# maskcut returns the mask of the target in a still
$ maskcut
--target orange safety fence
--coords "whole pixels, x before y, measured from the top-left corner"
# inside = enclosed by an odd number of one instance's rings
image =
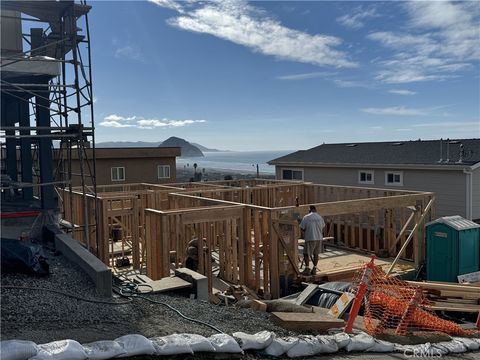
[[[379,266],[375,266],[372,271],[368,281],[368,289],[366,297],[364,316],[365,328],[370,335],[377,335],[394,330],[396,335],[406,335],[408,328],[414,328],[417,330],[437,331],[456,336],[468,336],[478,334],[479,330],[467,330],[452,321],[445,320],[437,316],[433,311],[429,309],[430,302],[423,293],[421,289],[410,285],[406,282],[394,277],[387,277],[385,272]],[[366,265],[355,274],[353,281],[353,288],[358,289],[364,275]]]

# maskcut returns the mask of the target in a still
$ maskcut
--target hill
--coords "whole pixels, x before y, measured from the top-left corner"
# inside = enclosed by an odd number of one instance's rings
[[[203,152],[219,152],[224,151],[218,149],[208,148],[204,146],[197,143],[190,143],[195,146]]]
[[[180,147],[181,149],[181,157],[203,157],[204,155],[200,149],[187,141],[183,139],[176,137],[170,137],[159,145],[159,147]]]

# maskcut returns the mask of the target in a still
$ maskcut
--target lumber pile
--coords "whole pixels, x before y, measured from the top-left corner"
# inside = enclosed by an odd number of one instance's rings
[[[437,311],[467,312],[471,312],[475,313],[480,311],[480,287],[475,284],[459,284],[439,282],[422,282],[408,281],[409,285],[421,287],[430,303],[426,308]]]
[[[286,329],[301,332],[307,331],[316,332],[324,332],[332,328],[338,328],[344,326],[344,320],[335,318],[331,316],[318,313],[300,313],[278,312],[273,312],[271,315],[271,320],[278,325]]]

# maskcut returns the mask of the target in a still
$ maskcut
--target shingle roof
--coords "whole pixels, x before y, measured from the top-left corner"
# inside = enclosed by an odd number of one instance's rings
[[[300,164],[304,163],[315,164],[375,164],[382,165],[387,164],[420,165],[472,165],[480,162],[480,138],[473,139],[457,139],[448,141],[448,163],[447,160],[447,140],[423,140],[388,142],[353,143],[331,144],[325,144],[306,150],[301,150],[267,162],[272,165],[284,163],[291,163]],[[461,146],[463,144],[463,160],[459,163]],[[442,154],[439,152],[442,142]]]

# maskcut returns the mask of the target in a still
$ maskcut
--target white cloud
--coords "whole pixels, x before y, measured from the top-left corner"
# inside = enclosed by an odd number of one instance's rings
[[[375,8],[371,8],[366,10],[360,9],[362,8],[358,8],[352,13],[346,14],[336,19],[339,23],[349,28],[356,29],[354,30],[364,27],[366,20],[380,16],[376,12]]]
[[[388,60],[380,62],[383,68],[377,75],[376,79],[386,83],[405,83],[423,81],[441,81],[459,76],[459,72],[468,70],[474,67],[473,62],[480,60],[480,7],[477,2],[419,1],[410,1],[402,3],[409,18],[406,32],[376,32],[369,34],[366,38],[380,43],[393,51],[392,57]]]
[[[354,88],[358,87],[363,88],[370,88],[373,86],[371,85],[361,81],[352,80],[334,79],[333,81],[335,84],[336,85],[341,88]]]
[[[136,116],[130,116],[128,117],[115,114],[112,114],[105,117],[103,121],[99,123],[100,126],[121,128],[122,127],[136,127],[142,129],[150,129],[162,127],[182,127],[190,125],[197,123],[205,123],[207,120],[194,120],[188,119],[184,120],[158,119],[146,119],[142,117]]]
[[[278,76],[277,79],[282,80],[302,80],[316,78],[322,78],[332,76],[336,74],[337,73],[327,72],[312,72],[310,73],[305,73],[288,75]]]
[[[178,11],[180,13],[184,13],[184,11],[182,6],[180,3],[173,0],[147,0],[159,6],[167,8]]]
[[[414,95],[417,93],[414,91],[403,89],[392,89],[387,92],[400,95],[409,96]]]
[[[143,120],[138,120],[137,123],[140,128],[149,129],[156,127],[182,127],[197,123],[204,123],[207,121],[205,120],[175,120],[161,119],[163,120],[155,119],[141,119]]]
[[[136,119],[136,116],[127,117],[121,116],[114,114],[112,114],[107,116],[103,119],[106,121],[131,121]]]
[[[390,107],[378,108],[373,107],[360,109],[361,111],[366,113],[378,115],[382,115],[403,116],[419,116],[428,115],[428,112],[423,109],[408,108],[403,106],[398,106],[394,107]]]
[[[117,48],[116,49],[114,53],[114,57],[120,59],[127,59],[140,62],[144,62],[144,57],[139,47],[135,45],[129,44],[125,45]]]
[[[246,47],[261,54],[273,56],[282,59],[323,66],[346,67],[354,67],[358,65],[350,60],[345,52],[337,49],[343,41],[337,37],[319,34],[313,35],[284,26],[277,20],[270,17],[263,11],[244,1],[233,0],[218,2],[200,2],[192,9],[183,7],[179,16],[169,19],[169,24],[181,29],[193,32],[208,34]],[[169,4],[165,5],[163,1],[157,2],[157,5],[173,8]]]
[[[121,128],[126,127],[132,127],[135,125],[129,124],[124,124],[114,120],[110,121],[104,121],[99,123],[100,126],[109,127]]]

